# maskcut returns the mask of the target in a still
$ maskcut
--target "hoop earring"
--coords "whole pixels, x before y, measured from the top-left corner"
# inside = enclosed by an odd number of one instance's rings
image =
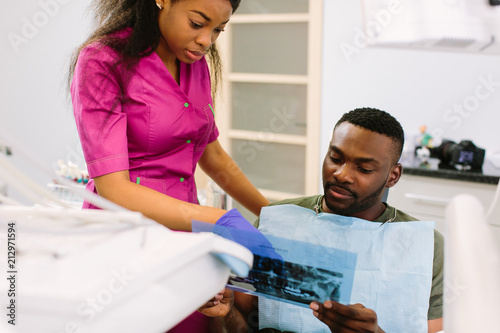
[[[162,8],[163,10],[163,5],[160,3],[156,2],[157,7],[161,10]]]

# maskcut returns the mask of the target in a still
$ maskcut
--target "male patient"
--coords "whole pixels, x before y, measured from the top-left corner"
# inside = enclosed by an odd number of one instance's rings
[[[371,108],[360,108],[344,114],[335,126],[331,141],[323,165],[322,171],[324,194],[280,201],[271,205],[293,204],[319,212],[348,216],[376,222],[394,222],[415,221],[416,219],[382,201],[384,190],[394,186],[398,181],[402,173],[402,167],[399,162],[404,142],[404,132],[398,121],[386,112]],[[218,299],[215,306],[205,308],[202,312],[213,317],[214,325],[222,332],[258,332],[258,299],[254,296],[226,290],[222,299]],[[326,301],[322,304],[313,301],[310,305],[313,314],[333,332],[385,332],[378,326],[377,313],[361,304],[345,305],[331,301]],[[428,313],[428,332],[439,332],[442,328],[443,282],[443,236],[434,230],[434,255],[432,281]],[[278,332],[273,329],[266,329],[262,332]]]

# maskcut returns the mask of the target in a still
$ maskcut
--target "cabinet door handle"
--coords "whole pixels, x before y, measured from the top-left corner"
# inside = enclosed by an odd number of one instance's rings
[[[439,197],[424,195],[409,193],[405,193],[405,197],[419,201],[428,203],[432,204],[443,205],[443,206],[447,205],[450,201],[450,199],[441,197]]]

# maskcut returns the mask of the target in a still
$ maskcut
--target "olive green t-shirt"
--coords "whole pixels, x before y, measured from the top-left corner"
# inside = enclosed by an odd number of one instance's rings
[[[433,271],[433,275],[430,299],[429,301],[428,320],[442,318],[443,312],[443,295],[444,255],[444,237],[436,230],[434,230],[434,248]],[[318,212],[323,212],[321,205],[321,200],[322,194],[313,196],[288,199],[272,203],[270,206],[276,205],[291,204],[314,210],[317,204]],[[419,220],[409,215],[386,204],[386,209],[380,217],[372,222],[385,222],[396,216],[392,222],[397,222],[416,221]],[[254,223],[255,228],[259,226],[259,218]]]

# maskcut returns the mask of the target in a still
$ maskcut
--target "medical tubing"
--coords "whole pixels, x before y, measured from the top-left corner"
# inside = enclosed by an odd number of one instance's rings
[[[34,203],[45,206],[49,206],[47,200],[62,207],[74,210],[73,206],[61,200],[54,194],[42,187],[15,168],[6,156],[0,153],[0,169],[3,169],[9,177],[4,177],[4,180],[19,191],[23,195]],[[27,160],[30,164],[35,165],[38,169],[51,178],[56,180],[59,184],[67,186],[69,191],[81,197],[96,206],[102,209],[114,211],[126,211],[126,209],[89,191],[82,188],[76,187],[74,182],[53,172],[47,167],[34,158],[29,155],[20,145],[16,144],[13,148],[15,154],[22,157]]]
[[[23,205],[19,202],[0,193],[0,204],[5,204],[15,206],[21,206]]]
[[[112,202],[93,193],[93,192],[89,191],[82,187],[76,187],[73,181],[59,175],[55,175],[55,179],[59,184],[67,186],[66,190],[67,189],[74,194],[81,196],[85,200],[93,205],[102,209],[113,211],[128,211],[127,209]]]
[[[492,221],[493,217],[492,215],[494,211],[496,206],[500,205],[500,180],[499,183],[498,183],[494,197],[486,215],[487,220]]]
[[[46,206],[46,202],[41,198],[46,198],[59,205],[66,208],[71,208],[70,205],[62,201],[53,194],[41,187],[36,183],[17,170],[15,168],[6,157],[0,154],[0,166],[4,171],[8,177],[2,177],[6,182],[15,188],[22,194],[27,198],[36,203]]]

